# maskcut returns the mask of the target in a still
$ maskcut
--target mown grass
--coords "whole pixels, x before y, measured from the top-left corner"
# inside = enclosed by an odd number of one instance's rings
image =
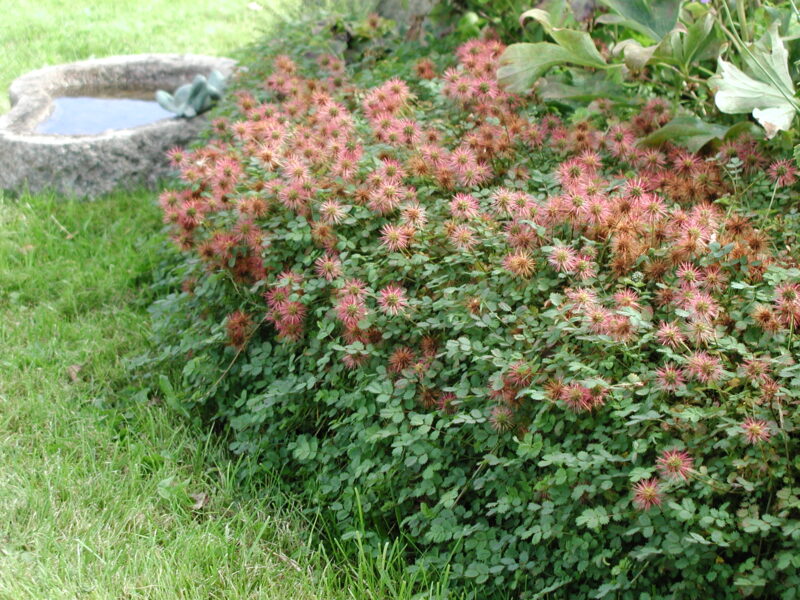
[[[353,577],[336,569],[307,539],[309,528],[270,481],[240,481],[221,440],[172,416],[154,395],[129,393],[136,388],[122,362],[145,350],[148,342],[147,285],[163,238],[153,192],[119,193],[96,202],[67,201],[48,195],[11,197],[0,195],[0,600],[143,598],[151,599],[328,598],[346,597]],[[30,69],[61,62],[111,54],[158,51],[225,54],[256,36],[272,12],[251,10],[243,0],[162,0],[98,2],[87,0],[0,0],[0,87],[4,91],[11,80]],[[0,113],[8,107],[8,99],[1,93]]]
[[[45,66],[94,57],[147,52],[174,52],[219,55],[227,55],[248,41],[253,40],[261,29],[266,28],[281,11],[294,4],[295,0],[124,0],[0,0],[0,56],[4,57],[0,69],[0,113],[5,112],[9,106],[5,91],[12,80],[27,71]]]
[[[270,482],[236,482],[234,463],[213,437],[178,421],[153,397],[123,402],[119,391],[130,383],[122,359],[144,349],[147,342],[146,285],[160,242],[158,216],[150,193],[120,194],[92,204],[65,202],[46,196],[0,199],[0,445],[0,599],[75,598],[335,598],[344,593],[327,561],[305,542],[307,526],[291,517],[291,507],[277,491],[264,500]]]

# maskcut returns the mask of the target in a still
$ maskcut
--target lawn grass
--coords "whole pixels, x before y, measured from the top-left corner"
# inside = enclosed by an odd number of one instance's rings
[[[154,395],[121,393],[135,384],[123,366],[124,359],[145,351],[148,337],[147,286],[163,236],[154,192],[119,193],[95,202],[66,201],[49,195],[0,197],[0,565],[0,600],[104,599],[315,598],[362,597],[349,591],[354,575],[335,569],[308,539],[309,525],[298,520],[290,504],[269,481],[238,482],[235,467],[221,440],[172,416]],[[102,55],[154,51],[225,54],[256,36],[259,25],[271,13],[249,10],[245,1],[125,0],[98,2],[87,0],[0,0],[1,89],[21,73],[44,65]],[[0,113],[9,106],[3,92]]]
[[[158,215],[150,193],[120,194],[89,205],[42,196],[0,200],[0,357],[0,529],[0,597],[4,600],[74,598],[335,598],[341,594],[328,562],[305,542],[307,527],[291,518],[291,508],[277,491],[272,500],[254,499],[270,487],[268,482],[236,483],[230,458],[213,438],[176,420],[154,397],[120,404],[119,391],[129,382],[122,360],[146,348],[147,320],[138,283],[149,276],[160,240]]]
[[[12,80],[30,70],[49,65],[102,56],[150,52],[173,52],[218,55],[228,55],[245,43],[254,39],[260,30],[269,25],[276,15],[286,11],[286,7],[295,3],[290,0],[0,0],[0,56],[4,57],[0,69],[0,114],[10,107],[5,92]]]

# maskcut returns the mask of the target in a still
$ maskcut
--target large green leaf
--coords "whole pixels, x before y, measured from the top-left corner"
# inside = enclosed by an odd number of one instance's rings
[[[637,102],[614,77],[610,77],[608,71],[590,73],[576,69],[571,70],[572,79],[571,83],[566,83],[559,77],[546,77],[538,89],[538,95],[545,101],[557,101],[575,105],[585,105],[599,98],[604,98],[614,102],[629,105]]]
[[[684,146],[695,153],[713,139],[723,139],[730,127],[708,123],[693,115],[680,115],[639,142],[643,146],[657,146],[669,142],[676,143]]]
[[[607,64],[596,48],[590,36],[585,32],[553,26],[549,13],[538,8],[524,12],[520,19],[523,24],[528,18],[537,21],[556,43],[543,42],[511,44],[500,57],[500,67],[497,73],[499,84],[509,91],[519,93],[526,91],[534,84],[537,79],[552,67],[564,64],[570,64],[595,68],[608,68]]]
[[[694,60],[698,60],[702,59],[709,48],[713,45],[717,45],[717,53],[719,44],[712,33],[714,22],[712,14],[708,14],[688,27],[684,35],[676,32],[680,40],[680,51],[673,51],[674,56],[681,55],[681,62],[687,66]],[[671,41],[670,44],[673,45],[676,43]]]
[[[532,19],[539,23],[550,37],[560,46],[572,55],[572,62],[586,66],[601,68],[606,66],[605,61],[598,51],[590,35],[586,32],[553,26],[549,13],[539,9],[532,9],[523,13],[520,17],[520,21],[523,25],[527,19]]]
[[[537,8],[548,13],[551,22],[560,27],[566,26],[570,22],[574,24],[575,22],[567,0],[543,0],[537,3]]]
[[[708,81],[716,89],[715,102],[720,111],[731,114],[752,112],[754,118],[763,126],[768,137],[773,137],[778,131],[790,129],[798,106],[795,96],[794,85],[788,72],[788,54],[777,31],[777,24],[773,23],[766,36],[750,49],[743,58],[750,74],[743,71],[731,63],[722,59],[718,60],[718,73]]]
[[[732,64],[720,59],[718,74],[710,80],[717,88],[715,103],[722,112],[732,114],[752,112],[753,116],[764,128],[769,138],[773,137],[779,130],[788,130],[791,126],[796,111],[793,103],[776,87],[750,77]]]
[[[658,42],[668,33],[674,29],[678,21],[681,0],[599,0],[617,14],[606,14],[598,18],[598,22],[622,25],[647,36],[654,41]]]
[[[794,97],[794,85],[789,70],[788,64],[789,56],[782,39],[778,32],[778,23],[774,22],[769,28],[765,35],[755,43],[751,53],[743,53],[742,57],[749,71],[754,77],[770,83],[786,95]]]
[[[514,93],[522,93],[528,90],[539,77],[552,67],[569,62],[572,55],[567,51],[558,45],[546,42],[537,43],[521,43],[509,45],[500,58],[500,66],[497,72],[498,83],[507,90]]]
[[[719,45],[715,37],[711,34],[714,22],[713,17],[709,14],[687,27],[677,26],[663,37],[659,43],[647,46],[643,46],[640,42],[634,39],[626,39],[616,44],[613,48],[613,53],[617,55],[622,54],[626,64],[629,68],[638,70],[652,62],[661,62],[688,69],[689,65],[696,59],[700,59],[713,44]]]
[[[686,27],[678,26],[666,35],[657,46],[656,59],[686,68],[699,56],[716,41],[712,31],[715,21],[710,13],[696,22]]]
[[[745,134],[758,138],[761,134],[756,125],[749,121],[741,121],[731,126],[725,126],[706,122],[693,115],[686,114],[677,116],[668,123],[639,142],[643,146],[657,146],[669,142],[684,146],[694,152],[698,151],[713,140],[731,140]]]

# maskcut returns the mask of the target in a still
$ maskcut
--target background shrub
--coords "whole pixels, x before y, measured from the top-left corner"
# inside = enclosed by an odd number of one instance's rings
[[[493,77],[501,43],[473,40],[449,56],[446,40],[423,57],[407,44],[389,54],[378,19],[345,26],[360,33],[358,61],[345,65],[340,20],[315,25],[316,44],[289,58],[285,37],[278,52],[261,46],[207,145],[172,155],[184,184],[161,195],[165,219],[182,254],[165,260],[163,287],[172,290],[152,307],[159,353],[141,364],[182,363],[182,403],[231,429],[233,451],[257,457],[262,470],[277,470],[333,534],[378,553],[384,540],[402,538],[417,569],[450,573],[456,585],[477,597],[738,597],[742,594],[794,598],[800,585],[798,497],[796,321],[800,313],[796,252],[765,233],[773,209],[787,207],[796,169],[772,158],[752,139],[740,138],[698,155],[674,146],[642,147],[636,142],[670,119],[670,107],[656,98],[629,115],[604,103],[561,117],[498,88]]]

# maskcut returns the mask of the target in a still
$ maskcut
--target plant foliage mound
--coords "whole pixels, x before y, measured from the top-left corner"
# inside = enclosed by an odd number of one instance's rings
[[[356,537],[376,553],[387,539],[403,539],[415,568],[451,576],[452,584],[479,597],[738,598],[743,594],[794,599],[800,586],[800,497],[798,443],[800,276],[794,248],[764,232],[762,214],[787,207],[796,172],[791,163],[772,158],[752,139],[740,137],[698,154],[667,143],[638,143],[673,118],[666,102],[650,99],[636,113],[618,113],[606,102],[569,117],[548,112],[530,97],[510,95],[495,83],[500,42],[472,40],[447,55],[353,70],[336,55],[312,51],[258,58],[205,147],[171,153],[183,183],[159,198],[182,257],[170,272],[176,289],[153,307],[161,353],[153,360],[182,363],[182,408],[198,409],[231,429],[234,451],[258,457],[265,470],[277,470],[337,536]],[[406,76],[383,78],[387,69]]]

